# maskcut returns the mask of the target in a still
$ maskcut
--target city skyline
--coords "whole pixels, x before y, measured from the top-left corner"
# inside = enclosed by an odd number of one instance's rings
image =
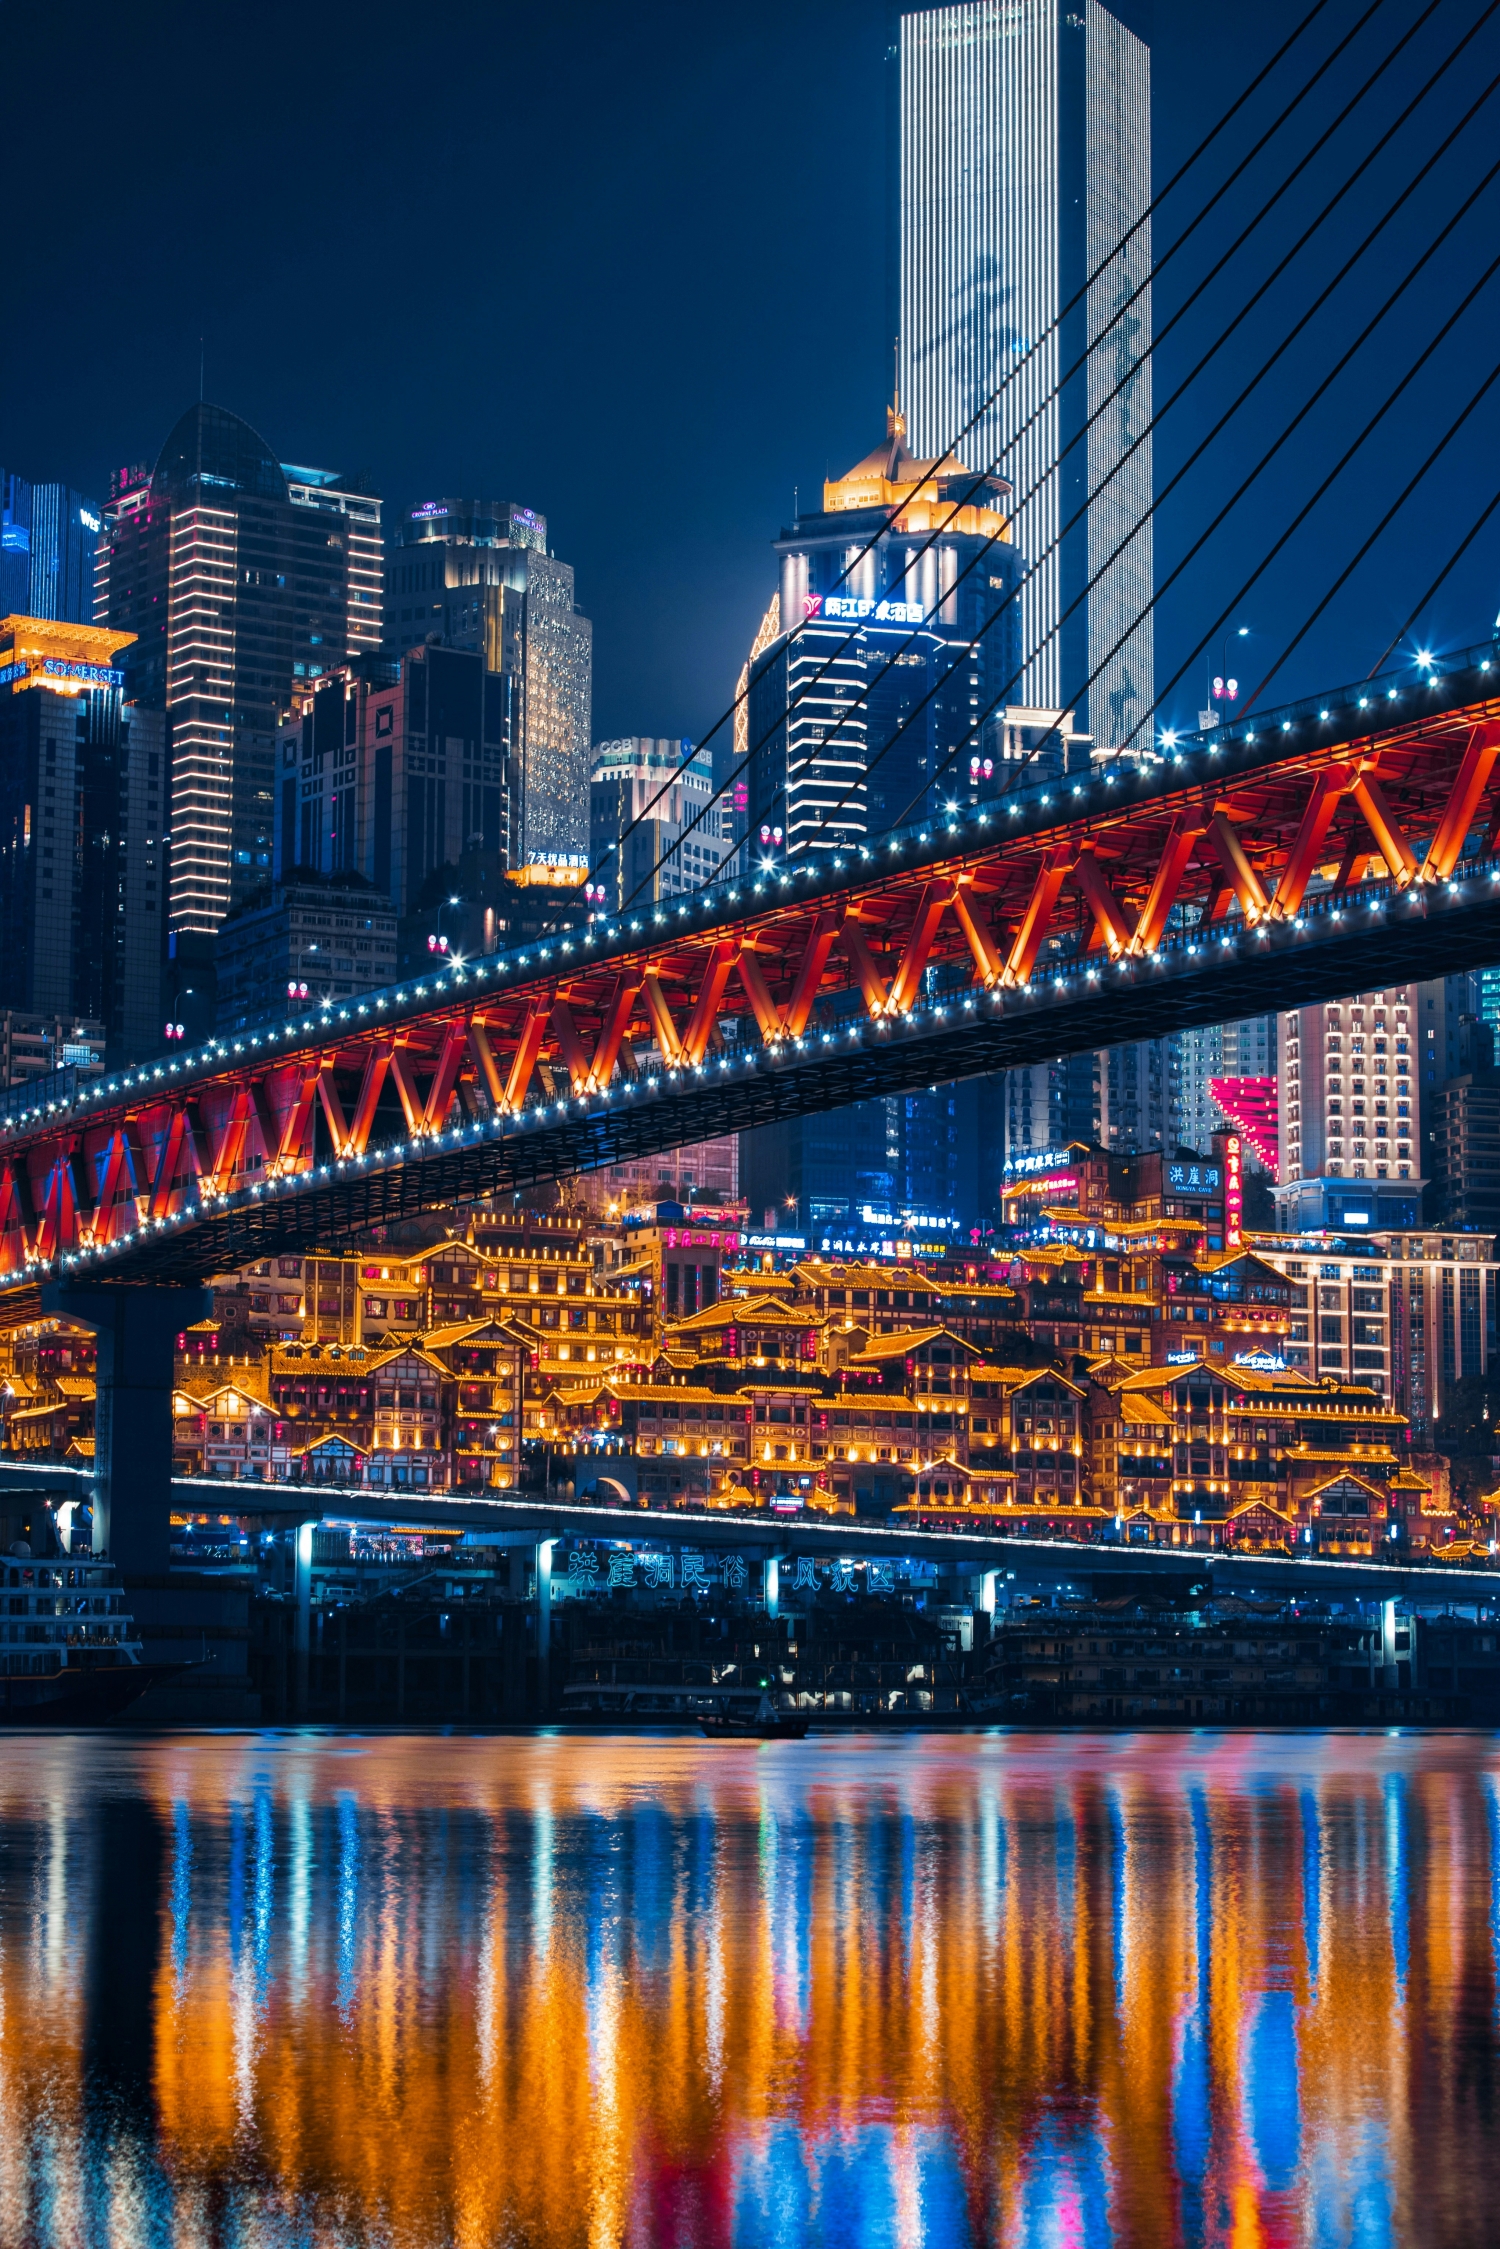
[[[0,373],[6,467],[104,497],[111,471],[146,458],[199,384],[295,458],[363,469],[391,512],[455,490],[523,497],[546,512],[596,630],[596,736],[705,735],[723,710],[773,586],[764,551],[803,490],[858,457],[891,390],[895,344],[887,309],[886,24],[878,7],[836,0],[816,13],[774,6],[749,26],[731,15],[679,42],[672,9],[655,13],[638,54],[614,44],[606,11],[577,6],[513,32],[504,67],[535,95],[529,124],[555,151],[545,212],[509,238],[502,271],[461,227],[438,244],[344,119],[316,153],[317,175],[359,219],[305,243],[287,202],[311,157],[260,65],[235,81],[234,118],[271,197],[261,214],[232,200],[219,147],[200,131],[149,145],[126,176],[76,149],[49,212],[60,258],[91,267],[98,209],[117,207],[137,249],[130,279],[104,277],[89,356],[47,370],[16,354]],[[1151,33],[1157,183],[1164,183],[1295,24],[1290,5],[1224,10],[1206,25],[1179,0],[1159,0]],[[1286,692],[1368,670],[1451,545],[1446,528],[1466,504],[1462,470],[1441,465],[1408,516],[1399,571],[1363,570],[1299,653]],[[378,286],[374,251],[417,246],[430,289],[467,309],[423,359],[361,354],[350,329],[325,353],[283,347],[291,295],[337,267],[353,300]],[[1286,517],[1282,477],[1323,470],[1347,436],[1348,410],[1318,415],[1239,511],[1236,532],[1161,600],[1155,623],[1161,676],[1234,586],[1238,546],[1267,544]],[[1245,284],[1220,284],[1174,328],[1173,318],[1209,263],[1193,239],[1154,284],[1157,408],[1197,363],[1205,335],[1286,250],[1307,213],[1296,195],[1279,203],[1248,244]],[[79,97],[99,101],[146,58],[178,100],[223,77],[214,40],[185,47],[85,8]],[[1319,517],[1245,606],[1243,668],[1257,681],[1328,581],[1341,534]],[[654,128],[655,170],[640,191],[668,229],[661,271],[644,267],[611,182],[637,175],[611,106],[620,87]],[[1343,206],[1248,331],[1252,359],[1363,233],[1370,211]],[[428,64],[405,57],[409,96],[337,6],[300,29],[311,59],[353,63],[368,98],[418,99]],[[1437,637],[1471,642],[1494,618],[1500,542],[1492,523],[1434,607]],[[1388,71],[1307,178],[1315,203],[1338,167],[1382,145],[1410,90]],[[1225,353],[1154,438],[1158,492],[1235,389]],[[1393,272],[1435,231],[1433,214],[1477,175],[1460,149],[1382,238]],[[1356,521],[1410,472],[1409,421],[1380,430],[1350,491]],[[1431,102],[1368,175],[1371,200],[1434,147],[1441,122]],[[1212,474],[1158,514],[1158,577],[1166,573],[1217,487]],[[1159,261],[1228,163],[1211,157],[1153,226]],[[1440,300],[1483,263],[1475,213],[1428,272]],[[644,497],[623,540],[600,503],[600,469],[627,431],[626,466],[605,473]],[[454,143],[440,154],[432,194],[460,209],[483,160]],[[676,355],[656,348],[669,276],[694,348]],[[1214,664],[1206,658],[1175,692],[1169,722],[1192,724]],[[1280,422],[1269,397],[1246,408],[1241,449],[1251,457]],[[1367,65],[1339,62],[1322,84],[1330,113],[1360,89]],[[1460,378],[1434,369],[1411,403],[1447,411]],[[744,308],[776,266],[778,319],[755,328]],[[1326,62],[1337,33],[1320,21],[1299,50],[1309,70]],[[475,19],[475,82],[499,67],[491,32]],[[227,231],[242,284],[231,298],[219,243]],[[33,125],[21,119],[13,149],[20,176],[25,172]],[[1286,171],[1302,151],[1281,135],[1267,160]],[[1355,374],[1352,406],[1362,412],[1374,382]],[[1231,192],[1224,227],[1254,216]],[[18,69],[38,32],[18,25]],[[1338,302],[1364,308],[1358,274]],[[828,253],[837,241],[840,282],[830,294]],[[498,326],[502,301],[525,319]],[[743,275],[726,293],[709,276]]]

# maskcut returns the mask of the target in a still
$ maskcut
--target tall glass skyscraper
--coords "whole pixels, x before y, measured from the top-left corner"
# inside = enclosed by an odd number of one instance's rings
[[[0,468],[0,615],[18,614],[58,622],[87,623],[92,617],[96,542],[101,526],[101,511],[91,500],[60,483],[32,483],[10,471]]]
[[[1150,221],[1129,233],[1151,201],[1149,48],[1100,0],[962,0],[952,6],[902,6],[892,41],[898,250],[892,275],[901,391],[915,454],[940,457],[951,449],[1011,482],[1015,545],[1028,564],[1021,673],[1007,700],[1040,709],[1071,708],[1099,746],[1147,743],[1154,696],[1153,623],[1140,615],[1153,587],[1151,436],[1140,439],[1151,415]]]

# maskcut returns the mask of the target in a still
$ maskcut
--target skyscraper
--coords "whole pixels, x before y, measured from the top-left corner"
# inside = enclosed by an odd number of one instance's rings
[[[1423,1223],[1423,1189],[1435,1170],[1433,1137],[1438,1089],[1473,1066],[1465,1031],[1475,1014],[1477,980],[1471,973],[1357,994],[1329,1004],[1290,1010],[1281,1017],[1279,1068],[1280,1180],[1275,1194],[1281,1223],[1290,1230],[1412,1227]]]
[[[1152,591],[1151,365],[1150,222],[1130,232],[1150,204],[1150,50],[1099,0],[960,0],[955,6],[901,6],[891,44],[896,155],[892,291],[901,389],[916,453],[939,456],[951,449],[1011,480],[1016,544],[1031,570],[1023,600],[1023,671],[1008,699],[1045,710],[1069,706],[1101,747],[1146,740],[1154,694],[1153,631],[1141,612]]]
[[[395,529],[386,574],[387,646],[399,653],[434,636],[446,646],[478,650],[490,671],[512,675],[517,719],[513,753],[515,847],[519,864],[587,852],[590,752],[592,708],[592,624],[575,606],[574,569],[548,552],[546,517],[515,504],[466,499],[427,501],[407,512]]]
[[[100,507],[62,483],[32,483],[8,470],[0,469],[0,615],[19,614],[62,622],[86,623],[92,620],[96,540],[101,528]]]
[[[781,566],[776,633],[750,665],[747,703],[748,827],[751,857],[826,850],[928,815],[937,799],[993,792],[1007,749],[1006,710],[990,708],[1013,668],[1019,644],[1015,607],[1005,605],[1018,576],[1003,479],[976,476],[954,457],[918,458],[908,448],[900,409],[888,409],[886,439],[842,477],[825,481],[822,509],[802,515],[774,542]]]
[[[146,481],[130,483],[110,501],[96,562],[97,621],[137,636],[123,657],[129,699],[167,714],[172,772],[170,918],[173,932],[212,933],[232,907],[270,880],[277,720],[327,672],[380,643],[382,574],[380,501],[337,473],[280,464],[255,429],[223,408],[199,402],[180,417]]]
[[[713,880],[733,847],[733,814],[725,801],[713,802],[714,781],[711,758],[688,741],[668,738],[624,738],[595,745],[590,786],[589,866],[607,893],[611,911],[619,911],[631,900],[644,904],[682,895]]]
[[[165,893],[163,816],[165,801],[164,717],[124,703],[123,635],[69,622],[12,615],[0,620],[0,1007],[101,1023],[112,1063],[139,1060],[158,1050]]]

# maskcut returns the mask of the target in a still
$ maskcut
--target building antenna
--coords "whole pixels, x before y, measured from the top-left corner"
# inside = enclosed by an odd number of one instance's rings
[[[204,383],[205,361],[204,337],[200,334],[200,376],[199,399],[201,404],[204,400]]]

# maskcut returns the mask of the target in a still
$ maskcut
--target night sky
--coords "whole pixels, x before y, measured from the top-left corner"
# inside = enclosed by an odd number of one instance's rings
[[[354,6],[325,0],[233,10],[153,4],[5,10],[4,199],[12,264],[0,366],[0,461],[102,495],[112,466],[149,460],[198,386],[201,336],[208,395],[250,419],[284,460],[369,472],[390,506],[472,491],[541,508],[595,626],[595,734],[703,734],[722,709],[775,578],[767,542],[826,474],[845,470],[881,435],[892,360],[885,313],[884,0],[756,0],[756,4]],[[1364,154],[1377,161],[1160,427],[1159,488],[1500,68],[1500,11],[1473,1],[1379,0],[1367,28],[1157,282],[1157,331],[1405,31],[1417,35],[1217,281],[1188,309],[1156,355],[1159,408]],[[1500,248],[1498,180],[1157,611],[1158,690]],[[1498,281],[1491,283],[1280,559],[1233,612],[1254,630],[1240,668],[1258,681],[1497,358]],[[1165,574],[1500,153],[1492,100],[1159,515],[1158,578]],[[1272,687],[1268,701],[1363,676],[1500,479],[1500,383]],[[1281,0],[1158,0],[1152,29],[1158,189],[1306,10]],[[1309,34],[1158,215],[1157,258],[1370,0],[1327,0]],[[1422,637],[1449,647],[1487,637],[1500,601],[1500,511],[1424,619]],[[1479,34],[1405,127],[1394,121],[1463,32]],[[1161,721],[1193,724],[1205,666],[1162,697]]]

